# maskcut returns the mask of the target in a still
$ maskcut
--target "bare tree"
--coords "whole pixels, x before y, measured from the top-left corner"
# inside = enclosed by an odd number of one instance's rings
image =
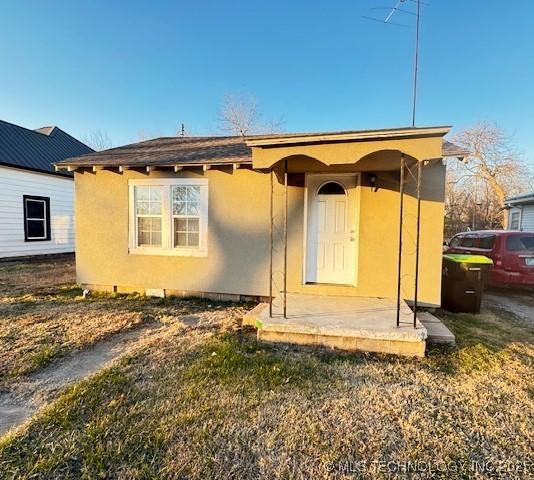
[[[154,139],[163,136],[161,132],[156,130],[157,131],[154,131],[150,132],[142,128],[142,129],[138,130],[136,137],[134,140],[135,142],[139,142]]]
[[[448,167],[446,194],[446,236],[468,228],[486,229],[491,228],[501,228],[505,225],[504,199],[532,186],[533,177],[525,161],[515,148],[509,135],[496,125],[488,123],[483,123],[458,133],[452,140],[470,152],[466,162],[462,163],[450,163]]]
[[[282,119],[274,120],[270,120],[264,119],[259,110],[256,99],[251,94],[232,94],[226,95],[219,110],[219,117],[220,129],[226,133],[243,137],[249,135],[275,133],[281,131]]]
[[[82,142],[89,146],[93,149],[97,151],[105,150],[113,147],[113,143],[107,133],[99,129],[98,129],[87,135],[82,138]]]
[[[456,163],[449,163],[447,167],[447,180],[445,194],[445,237],[449,238],[458,232],[467,230],[470,226],[470,220],[471,218],[469,208],[472,202],[470,198],[470,191],[464,187],[465,182],[460,181],[463,173]]]

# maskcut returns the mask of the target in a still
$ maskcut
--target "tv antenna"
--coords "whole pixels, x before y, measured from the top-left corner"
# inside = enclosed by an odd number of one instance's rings
[[[412,114],[412,127],[415,127],[416,119],[417,89],[419,54],[420,11],[422,5],[429,5],[421,0],[397,0],[393,7],[375,7],[370,10],[377,11],[383,10],[388,12],[384,18],[369,16],[361,16],[363,18],[388,25],[410,28],[408,24],[393,22],[392,19],[397,13],[410,15],[416,17],[415,40],[413,76]],[[404,8],[404,5],[409,2],[416,3],[416,11],[414,12]]]

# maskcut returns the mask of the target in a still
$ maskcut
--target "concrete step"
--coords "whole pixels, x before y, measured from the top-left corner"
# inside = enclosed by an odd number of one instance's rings
[[[428,334],[427,341],[431,344],[446,344],[455,345],[455,335],[436,317],[428,312],[419,312],[417,315],[418,319],[426,328]]]
[[[282,308],[278,303],[273,306],[273,316],[269,318],[269,307],[266,303],[258,305],[244,316],[242,325],[249,325],[257,328],[257,335],[259,340],[270,342],[322,346],[342,350],[376,352],[414,357],[423,357],[425,352],[427,332],[425,327],[419,321],[414,329],[411,321],[402,323],[400,327],[396,327],[396,302],[388,299],[353,297],[330,297],[289,294],[288,299],[288,315],[285,319],[280,313]],[[411,310],[403,303],[402,310],[406,316]]]
[[[258,340],[267,342],[278,343],[283,343],[296,345],[319,346],[338,350],[380,353],[409,357],[424,357],[426,346],[425,340],[413,341],[384,339],[366,336],[342,335],[325,335],[302,332],[293,332],[269,330],[258,329],[257,334]]]
[[[244,315],[243,319],[242,324],[254,327],[260,329],[263,327],[262,321],[261,319],[266,317],[269,313],[268,308],[269,310],[269,303],[260,303],[251,310]]]

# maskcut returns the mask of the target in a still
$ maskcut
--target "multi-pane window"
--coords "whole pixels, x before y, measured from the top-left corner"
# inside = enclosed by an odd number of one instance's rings
[[[172,193],[173,232],[175,247],[199,247],[200,217],[200,186],[183,185],[185,186],[172,186]]]
[[[143,246],[162,247],[162,188],[155,186],[135,186],[135,206],[137,230],[137,246]]]
[[[520,212],[518,211],[512,211],[510,217],[510,225],[509,229],[514,230],[519,230],[520,226]]]
[[[168,178],[161,179],[148,179],[130,180],[130,253],[139,254],[202,256],[207,256],[208,179]]]
[[[24,225],[25,241],[43,241],[50,240],[50,199],[46,197],[23,195],[24,219]]]

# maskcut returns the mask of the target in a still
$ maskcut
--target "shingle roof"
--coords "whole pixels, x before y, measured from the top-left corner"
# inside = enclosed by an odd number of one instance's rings
[[[461,158],[466,157],[470,154],[470,152],[461,147],[458,146],[446,140],[443,140],[443,157],[459,157]]]
[[[521,194],[507,198],[505,201],[506,204],[511,203],[521,203],[525,202],[531,203],[534,199],[534,191],[529,191],[531,192],[525,192]]]
[[[94,152],[91,148],[57,127],[44,127],[36,130],[32,130],[0,120],[0,165],[4,165],[55,174],[54,163],[67,158]]]
[[[123,146],[73,158],[57,163],[78,166],[90,166],[94,165],[106,167],[125,165],[133,167],[150,165],[165,166],[172,166],[178,164],[191,165],[217,163],[242,163],[251,161],[251,149],[245,143],[243,137],[164,137]]]
[[[108,167],[128,166],[129,167],[191,165],[198,165],[242,163],[252,163],[252,152],[246,141],[265,139],[267,137],[258,135],[244,138],[237,136],[191,137],[164,137],[127,145],[68,159],[61,162],[57,162],[58,166],[89,167],[93,166]],[[453,156],[459,152],[463,157],[466,152],[449,142],[444,141],[444,156]],[[303,136],[316,134],[280,134],[279,137]],[[380,132],[395,131],[391,130],[369,131],[370,132]],[[276,139],[277,135],[273,135],[268,137]],[[337,133],[348,133],[346,132],[333,132]]]

